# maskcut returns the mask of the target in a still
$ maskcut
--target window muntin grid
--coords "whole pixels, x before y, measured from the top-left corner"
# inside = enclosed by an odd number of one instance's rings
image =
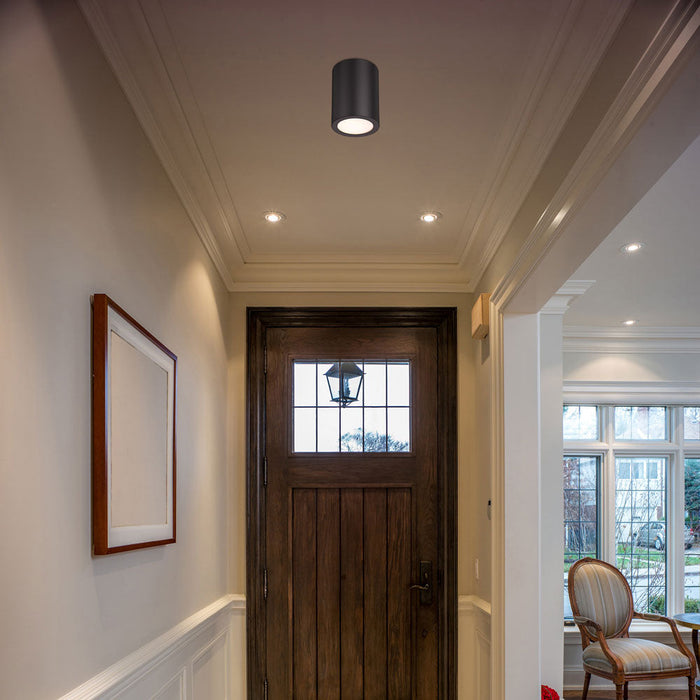
[[[683,574],[683,612],[700,612],[700,457],[689,457],[684,460],[684,498],[685,508]]]
[[[343,407],[332,401],[325,374],[337,360],[306,360],[293,362],[293,452],[409,452],[411,448],[411,366],[409,360],[353,360],[364,373],[357,401]]]
[[[667,410],[666,406],[614,406],[614,434],[615,440],[622,441],[654,440],[659,441],[668,439]]]
[[[563,406],[563,436],[565,440],[599,440],[599,414],[598,407],[593,405],[580,405],[568,404]]]
[[[667,458],[659,456],[618,456],[615,461],[615,563],[627,579],[632,590],[636,610],[643,612],[666,613],[666,545],[668,541],[666,530],[666,476]]]
[[[700,406],[687,406],[683,408],[683,427],[685,440],[700,440]]]
[[[600,460],[600,456],[568,455],[564,457],[563,492],[564,508],[564,563],[565,619],[573,616],[566,593],[568,572],[572,565],[578,560],[585,557],[597,558],[599,549],[598,512],[598,501]]]

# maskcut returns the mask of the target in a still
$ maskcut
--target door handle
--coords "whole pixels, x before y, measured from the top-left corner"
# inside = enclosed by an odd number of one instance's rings
[[[432,561],[420,561],[420,583],[411,585],[408,590],[420,590],[420,605],[430,605],[433,601],[433,585]]]

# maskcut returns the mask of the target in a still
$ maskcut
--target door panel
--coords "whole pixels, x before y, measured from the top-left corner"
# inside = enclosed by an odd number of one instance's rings
[[[439,489],[439,464],[445,463],[438,418],[446,412],[438,406],[439,376],[439,331],[434,325],[398,327],[326,326],[266,327],[262,341],[267,353],[263,397],[256,419],[265,426],[259,454],[266,459],[265,483],[250,511],[264,512],[264,519],[255,520],[259,534],[255,550],[265,574],[265,599],[252,595],[251,608],[265,626],[255,629],[251,664],[259,668],[269,700],[296,698],[303,700],[351,699],[434,700],[453,697],[450,681],[454,672],[444,664],[452,650],[442,645],[453,632],[453,602],[445,588],[445,539],[440,504],[446,502],[452,510],[451,498]],[[293,393],[294,363],[327,363],[319,370],[303,369],[296,374],[318,384],[329,362],[359,362],[362,368],[388,361],[387,370],[409,362],[411,381],[411,443],[399,452],[294,452]],[[419,591],[410,588],[419,581],[420,561],[432,561],[434,576],[433,602],[421,604]],[[345,442],[343,408],[337,410],[341,447],[377,449],[377,441],[366,442],[367,432],[350,444]],[[361,397],[354,407],[353,424],[364,411]],[[303,408],[304,415],[327,409],[322,397],[316,409]],[[334,443],[303,439],[303,446]],[[304,390],[304,407],[315,392]],[[372,426],[376,426],[377,409],[372,405]]]

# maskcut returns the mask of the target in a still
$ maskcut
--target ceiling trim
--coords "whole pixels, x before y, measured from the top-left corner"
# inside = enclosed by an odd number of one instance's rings
[[[138,2],[103,3],[99,0],[78,0],[79,6],[98,41],[165,171],[191,220],[195,230],[226,286],[230,288],[234,281],[229,268],[243,261],[236,245],[225,214],[219,203],[214,205],[219,215],[212,221],[201,204],[203,193],[185,174],[190,168],[199,173],[198,180],[208,177],[200,152],[193,138],[180,104],[172,90],[142,90],[142,82],[158,86],[169,83],[169,77],[152,38],[149,26]],[[138,66],[129,61],[120,47],[124,37],[117,36],[119,27],[128,34],[127,43],[138,50]],[[161,128],[161,124],[178,131],[178,138],[174,141]],[[178,148],[173,151],[172,144],[177,142]]]
[[[583,326],[563,326],[563,350],[567,353],[632,354],[700,354],[700,327],[668,327],[626,328]]]
[[[595,282],[594,280],[570,280],[560,288],[556,294],[551,297],[549,301],[545,304],[540,313],[551,315],[563,315],[569,308],[572,302],[579,296],[583,295]]]
[[[585,86],[591,78],[632,3],[631,0],[609,4],[607,20],[601,23],[600,30],[589,42],[584,56],[578,63],[574,76],[556,76],[556,70],[562,63],[574,29],[582,20],[585,2],[571,2],[533,88],[524,104],[503,133],[508,136],[507,148],[501,159],[486,200],[482,204],[472,232],[460,256],[460,261],[471,279],[478,280],[491,262],[508,231],[520,207],[534,183],[552,148],[580,98]],[[560,82],[566,80],[568,86],[563,97],[545,119],[541,112],[540,99],[546,87],[558,78]],[[466,260],[474,248],[481,248],[479,257],[470,264]],[[535,127],[539,127],[539,139],[530,137],[527,144],[524,136],[531,134]],[[510,177],[511,186],[506,188],[506,182]],[[522,153],[528,151],[528,157],[524,158]]]
[[[234,282],[230,291],[235,292],[283,292],[287,293],[300,292],[321,292],[328,293],[337,292],[362,293],[366,292],[375,293],[469,293],[468,285],[464,283],[443,283],[427,282],[423,283],[381,282],[362,281],[358,282],[349,281],[335,282],[320,281],[316,282],[265,282]]]
[[[685,48],[693,39],[700,25],[700,11],[697,0],[679,0],[675,5],[594,132],[542,212],[507,272],[496,286],[492,296],[493,302],[504,307],[513,300],[543,260],[554,242],[559,238],[627,145],[651,111],[659,102],[669,84],[676,75],[679,63],[683,62]]]
[[[563,397],[565,402],[574,403],[609,403],[638,402],[654,404],[665,403],[697,403],[700,399],[700,382],[648,381],[573,381],[563,382]]]
[[[263,274],[270,280],[279,279],[280,273],[300,277],[300,263],[315,270],[330,263],[349,266],[361,264],[366,273],[375,275],[375,284],[382,284],[380,277],[389,264],[402,269],[404,282],[411,277],[413,268],[432,272],[433,284],[439,286],[444,276],[459,277],[449,284],[465,285],[473,292],[473,284],[493,258],[556,139],[569,118],[582,92],[631,4],[631,0],[609,3],[607,20],[594,26],[600,27],[592,40],[588,34],[585,47],[575,32],[588,18],[586,0],[569,0],[554,21],[560,23],[553,42],[543,43],[523,85],[521,95],[497,146],[493,171],[484,180],[484,190],[466,223],[453,254],[393,253],[374,255],[372,262],[359,259],[356,253],[332,253],[280,255],[253,253],[241,223],[164,13],[158,0],[124,0],[118,4],[105,0],[77,0],[189,216],[198,235],[229,290],[248,281],[256,285]],[[541,96],[554,85],[560,99],[546,110],[541,104]],[[567,59],[577,58],[574,77],[557,71]],[[347,270],[348,281],[354,274]]]

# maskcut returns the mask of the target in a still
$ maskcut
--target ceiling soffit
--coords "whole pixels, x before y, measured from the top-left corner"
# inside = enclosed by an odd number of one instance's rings
[[[78,0],[83,11],[208,252],[229,289],[313,290],[346,288],[356,291],[469,291],[491,261],[537,177],[601,59],[630,8],[631,2],[608,3],[579,0],[552,3],[538,28],[542,38],[535,43],[516,93],[512,95],[506,115],[493,115],[500,120],[500,135],[489,146],[490,157],[480,165],[477,191],[471,192],[463,224],[455,227],[452,238],[433,251],[398,244],[366,253],[342,247],[344,242],[335,240],[329,225],[329,244],[306,245],[302,250],[262,245],[241,224],[245,202],[239,202],[231,187],[231,174],[222,167],[221,149],[213,137],[190,79],[190,70],[163,8],[173,7],[154,0],[126,0],[117,4],[106,0]]]

